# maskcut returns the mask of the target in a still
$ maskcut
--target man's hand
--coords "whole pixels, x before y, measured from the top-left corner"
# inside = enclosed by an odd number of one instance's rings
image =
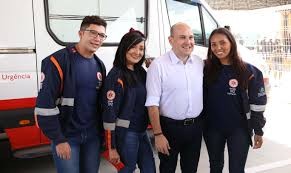
[[[160,123],[159,107],[157,106],[149,106],[148,109],[149,116],[150,120],[153,130],[154,134],[156,134],[155,137],[155,146],[158,152],[168,155],[169,155],[170,146],[167,139],[166,138],[162,133],[162,131]]]
[[[261,148],[261,147],[263,143],[263,137],[258,135],[254,135],[254,144],[253,149],[256,149]]]
[[[113,163],[114,164],[116,164],[120,162],[120,157],[116,149],[109,149],[109,161]]]
[[[68,142],[63,142],[65,143],[60,143],[57,145],[56,146],[56,152],[58,157],[64,160],[69,160],[71,157],[71,148]]]
[[[169,155],[169,151],[170,147],[168,141],[164,135],[162,133],[161,135],[155,136],[155,146],[158,152],[160,152],[164,154]]]

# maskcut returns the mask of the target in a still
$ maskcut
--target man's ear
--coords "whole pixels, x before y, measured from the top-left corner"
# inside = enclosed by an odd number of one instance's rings
[[[171,37],[170,35],[168,38],[169,43],[172,45],[173,39],[172,35]]]
[[[80,39],[81,39],[84,33],[84,31],[79,30],[78,33]]]

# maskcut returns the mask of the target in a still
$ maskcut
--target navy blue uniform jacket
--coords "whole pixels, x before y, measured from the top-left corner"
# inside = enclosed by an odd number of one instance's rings
[[[37,118],[38,125],[42,130],[46,136],[56,144],[63,142],[66,142],[66,133],[72,131],[78,130],[78,127],[73,127],[74,129],[70,126],[69,126],[73,112],[74,108],[75,87],[74,64],[74,58],[77,54],[74,44],[69,46],[54,53],[46,58],[42,61],[41,72],[41,88],[38,94],[36,102],[35,114]],[[101,98],[98,98],[97,112],[96,113],[98,124],[95,125],[101,129],[102,124],[101,111]],[[94,56],[97,63],[101,69],[102,77],[102,81],[105,81],[106,71],[105,67],[102,61],[95,55]],[[96,87],[100,90],[102,86],[102,83],[98,83]]]
[[[245,89],[240,89],[241,96],[242,102],[243,114],[244,114],[248,130],[250,137],[255,133],[257,135],[263,136],[263,128],[266,122],[266,120],[263,113],[264,113],[267,101],[267,96],[266,96],[264,84],[262,72],[254,66],[246,63],[246,66],[249,73],[248,83],[248,87],[245,91]],[[208,86],[204,85],[204,94],[207,94],[207,87]]]
[[[131,128],[131,123],[136,115],[140,115],[144,116],[145,121],[138,123],[138,126],[141,131],[145,131],[148,125],[148,121],[147,110],[144,103],[140,106],[144,108],[137,108],[136,105],[138,97],[138,91],[130,87],[124,87],[124,83],[121,75],[121,71],[118,67],[113,67],[107,76],[104,86],[103,103],[104,112],[103,113],[103,125],[105,130],[106,148],[116,148],[120,148],[123,142],[123,137],[128,129]],[[141,69],[145,79],[146,73],[144,69]],[[145,81],[141,84],[145,86]],[[117,147],[117,143],[119,146]]]
[[[257,135],[263,136],[263,132],[262,128],[263,128],[266,122],[266,120],[263,113],[264,113],[267,102],[267,96],[266,96],[264,83],[263,76],[262,72],[254,66],[250,64],[247,64],[247,69],[248,69],[250,73],[248,85],[248,89],[241,92],[242,98],[243,109],[247,119],[249,132],[252,137],[253,133],[253,132]]]

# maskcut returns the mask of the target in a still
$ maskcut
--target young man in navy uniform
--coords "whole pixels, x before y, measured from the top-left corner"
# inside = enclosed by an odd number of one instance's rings
[[[86,16],[82,21],[79,33],[80,40],[77,44],[69,46],[54,53],[42,61],[41,73],[42,77],[41,86],[37,99],[35,111],[39,126],[47,137],[51,140],[51,143],[53,156],[58,173],[94,173],[98,172],[100,160],[101,131],[102,127],[100,104],[100,91],[106,74],[104,64],[94,53],[102,44],[106,37],[106,21],[97,16]]]

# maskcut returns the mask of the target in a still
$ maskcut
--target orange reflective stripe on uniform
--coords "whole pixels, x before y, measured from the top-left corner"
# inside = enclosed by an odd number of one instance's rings
[[[109,130],[105,130],[105,134],[106,140],[105,139],[107,149],[111,149],[111,131]]]
[[[250,79],[254,78],[254,74],[252,74],[249,78],[248,80],[252,80]]]
[[[122,80],[119,78],[118,78],[117,82],[121,85],[124,90],[124,85]]]
[[[57,69],[60,77],[61,82],[60,91],[61,93],[63,90],[63,72],[58,62],[53,55],[52,57],[51,55],[50,59]]]

